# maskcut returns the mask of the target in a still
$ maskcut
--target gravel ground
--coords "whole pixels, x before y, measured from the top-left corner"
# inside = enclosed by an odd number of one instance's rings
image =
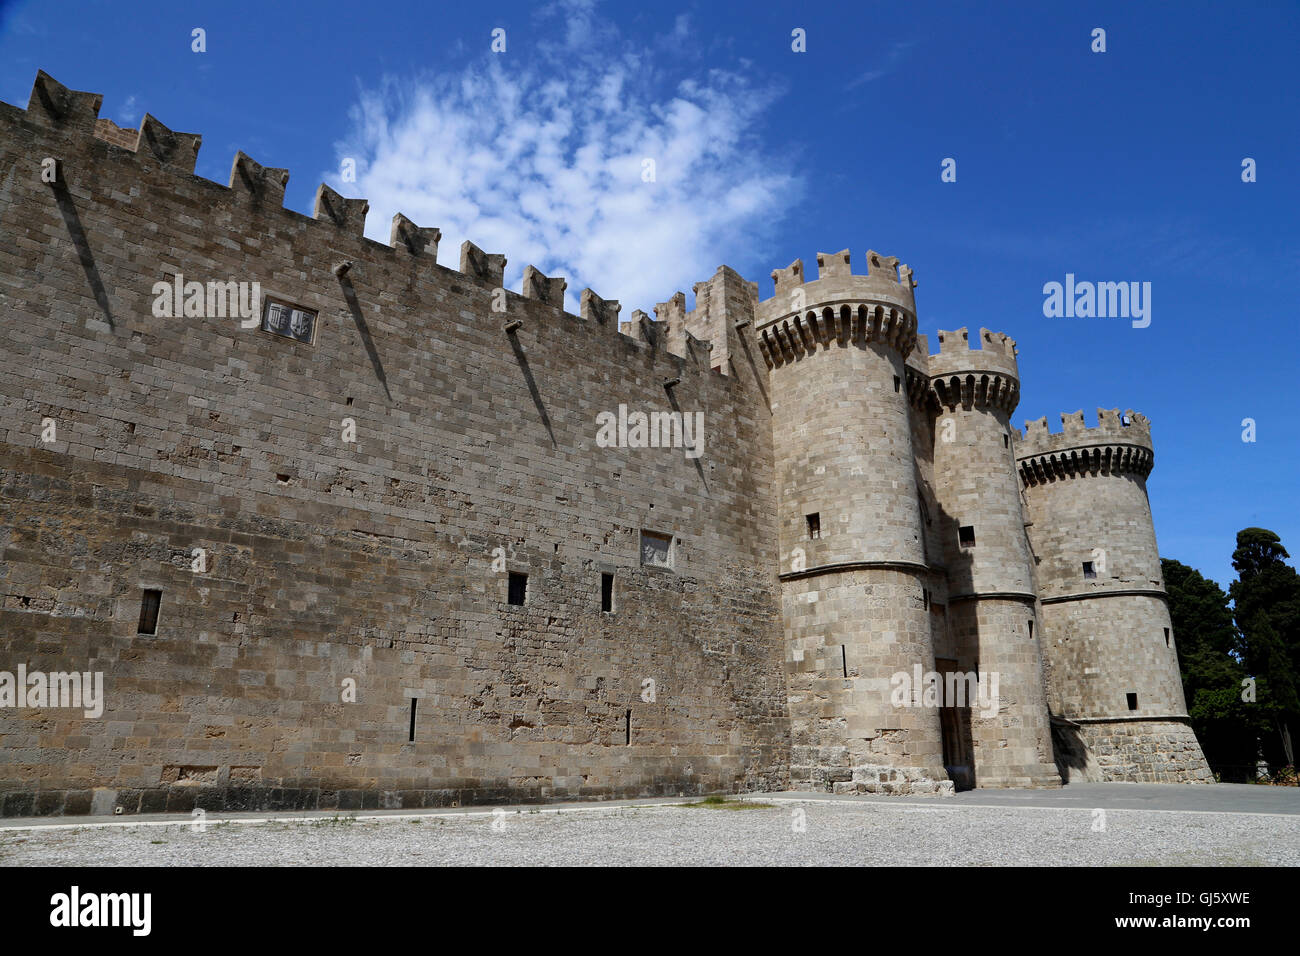
[[[668,806],[562,813],[537,812],[371,820],[334,819],[256,824],[209,824],[203,833],[182,825],[0,832],[0,865],[315,866],[394,865],[794,865],[1201,865],[1300,866],[1300,816],[1108,810],[1103,831],[1096,831],[1091,810],[1014,807],[923,807],[874,803],[799,804],[782,802],[738,809]],[[800,810],[806,829],[795,831]]]

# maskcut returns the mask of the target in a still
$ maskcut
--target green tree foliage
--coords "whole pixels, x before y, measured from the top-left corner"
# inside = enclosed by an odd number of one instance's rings
[[[1234,654],[1240,651],[1241,641],[1226,594],[1218,584],[1176,560],[1162,559],[1162,570],[1167,591],[1185,695],[1193,728],[1212,769],[1225,780],[1252,780],[1260,736],[1273,733],[1256,706],[1242,700],[1243,682],[1249,675]]]
[[[1272,765],[1295,764],[1295,742],[1300,731],[1300,574],[1284,560],[1290,557],[1277,534],[1263,528],[1246,528],[1239,532],[1232,562],[1239,575],[1229,590],[1235,606],[1235,622],[1240,635],[1240,657],[1247,671],[1257,679],[1258,709],[1275,732],[1264,738],[1265,756]]]

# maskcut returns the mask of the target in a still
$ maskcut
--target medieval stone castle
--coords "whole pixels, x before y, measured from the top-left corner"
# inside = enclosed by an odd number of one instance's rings
[[[396,215],[388,246],[362,237],[367,204],[320,186],[312,218],[282,208],[288,173],[236,155],[228,187],[193,175],[200,136],[172,131],[148,114],[135,131],[98,118],[101,96],[71,90],[40,73],[26,111],[0,103],[0,809],[6,815],[257,809],[404,807],[781,789],[930,793],[970,787],[1054,787],[1072,778],[1191,782],[1211,779],[1186,713],[1145,483],[1154,462],[1148,420],[1134,412],[1063,415],[1064,432],[1010,426],[1021,393],[1015,343],[1000,333],[939,332],[937,353],[918,332],[912,270],[876,252],[819,254],[815,279],[799,261],[775,273],[771,298],[728,267],[645,316],[584,289],[579,317],[563,311],[565,281],[527,268],[521,294],[502,291],[506,258],[463,244],[458,271],[436,264],[440,232]],[[691,442],[597,441],[598,421],[622,410],[669,430],[697,421]],[[977,685],[979,699],[899,697],[900,674],[928,690]],[[242,283],[257,284],[255,312],[221,298]],[[96,674],[104,682],[99,714],[81,704]]]

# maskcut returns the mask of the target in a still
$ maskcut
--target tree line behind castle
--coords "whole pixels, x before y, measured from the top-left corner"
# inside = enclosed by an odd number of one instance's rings
[[[1290,557],[1277,533],[1261,528],[1246,528],[1238,533],[1232,559],[1237,575],[1227,593],[1216,583],[1176,560],[1161,559],[1174,629],[1179,636],[1181,675],[1192,724],[1210,766],[1221,780],[1235,782],[1262,781],[1296,784],[1295,750],[1300,734],[1300,574],[1283,560]]]

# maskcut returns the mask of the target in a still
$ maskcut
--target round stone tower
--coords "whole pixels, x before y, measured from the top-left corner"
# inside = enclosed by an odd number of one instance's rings
[[[868,274],[852,274],[849,251],[818,255],[818,278],[805,282],[801,260],[773,273],[776,295],[758,304],[755,332],[768,367],[779,504],[781,574],[792,729],[792,787],[921,792],[952,788],[943,767],[938,709],[914,704],[909,684],[934,667],[919,500],[916,483],[904,360],[917,340],[912,270],[874,252],[867,253]]]
[[[969,736],[969,745],[948,750],[970,755],[971,765],[949,770],[959,784],[986,787],[1048,787],[1062,784],[1054,761],[1039,644],[1042,632],[1037,615],[1033,569],[1011,440],[1010,417],[1020,398],[1015,343],[1005,335],[980,330],[981,349],[972,349],[966,328],[954,332],[939,331],[940,353],[929,357],[933,444],[933,484],[948,581],[948,625],[958,673],[978,674],[979,699],[964,701],[957,733]]]
[[[1057,753],[1071,777],[1152,782],[1193,782],[1213,780],[1189,723],[1145,481],[1154,464],[1148,419],[1138,413],[1098,410],[1098,428],[1086,428],[1082,411],[1062,416],[1064,433],[1050,434],[1046,418],[1027,423],[1024,436],[1012,436],[1029,519],[1029,536],[1036,556],[1043,633],[1041,641],[1051,709],[1056,716]]]

